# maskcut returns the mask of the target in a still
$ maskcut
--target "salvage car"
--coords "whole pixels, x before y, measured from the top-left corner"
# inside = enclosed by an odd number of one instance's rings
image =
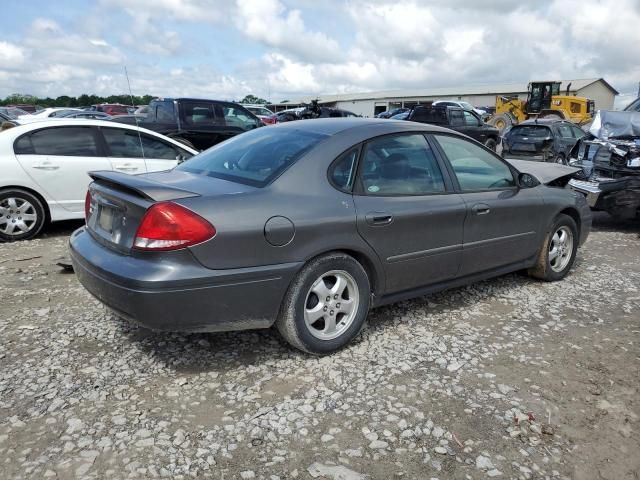
[[[168,172],[131,176],[109,171],[93,172],[86,203],[86,225],[70,236],[70,253],[77,277],[90,293],[120,316],[157,330],[212,331],[266,328],[275,324],[284,338],[303,351],[319,354],[330,353],[346,345],[360,333],[370,308],[524,269],[537,278],[552,282],[564,278],[573,265],[578,247],[588,236],[592,216],[583,196],[562,187],[576,168],[522,161],[510,164],[485,147],[454,131],[418,123],[356,118],[290,122],[248,132],[213,147]]]
[[[450,128],[465,134],[483,144],[488,148],[495,151],[500,138],[498,129],[483,122],[479,116],[473,111],[467,110],[457,106],[430,104],[415,105],[409,113],[406,120],[436,125]]]
[[[504,158],[525,158],[529,160],[567,164],[570,152],[578,141],[587,134],[573,123],[557,119],[537,119],[535,120],[528,120],[512,127],[502,138],[503,149],[502,154]]]
[[[571,155],[572,159],[571,164],[582,168],[581,178],[572,179],[569,184],[572,189],[585,195],[589,204],[593,209],[607,212],[616,218],[625,219],[640,218],[640,112],[630,110],[621,112],[607,111],[598,111],[589,131],[590,135],[582,139],[574,148]]]
[[[242,106],[234,103],[215,100],[187,98],[156,98],[150,102],[147,117],[135,116],[128,116],[116,117],[111,121],[129,124],[134,123],[140,126],[160,133],[198,150],[204,150],[218,143],[244,132],[263,126],[261,120]]]
[[[0,132],[0,230],[0,241],[15,241],[33,238],[38,234],[47,222],[83,218],[85,193],[90,180],[88,172],[92,170],[111,170],[131,174],[170,169],[180,162],[193,156],[196,151],[154,132],[99,120],[51,119],[19,126]]]

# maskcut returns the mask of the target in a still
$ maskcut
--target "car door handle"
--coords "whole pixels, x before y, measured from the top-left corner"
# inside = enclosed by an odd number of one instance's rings
[[[49,162],[44,162],[42,163],[33,165],[33,169],[45,170],[49,171],[56,170],[60,168],[59,165],[55,165]]]
[[[484,204],[477,204],[472,207],[473,212],[477,215],[485,215],[490,213],[490,208],[488,205]]]
[[[365,215],[366,222],[370,225],[381,226],[390,224],[393,220],[393,216],[390,214],[382,212],[373,212]]]
[[[135,166],[131,166],[131,164],[122,164],[124,165],[119,165],[114,167],[115,170],[124,171],[137,171],[138,169],[139,168]]]

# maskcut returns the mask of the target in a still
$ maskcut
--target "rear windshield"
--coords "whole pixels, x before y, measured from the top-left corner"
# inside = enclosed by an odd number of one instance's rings
[[[265,186],[327,136],[320,134],[297,130],[269,128],[265,127],[238,135],[209,149],[177,167],[178,170],[214,177],[259,187]]]
[[[520,126],[515,126],[510,130],[509,136],[516,137],[514,136],[520,137],[543,138],[551,136],[551,132],[549,128],[545,126],[527,125],[522,125]]]

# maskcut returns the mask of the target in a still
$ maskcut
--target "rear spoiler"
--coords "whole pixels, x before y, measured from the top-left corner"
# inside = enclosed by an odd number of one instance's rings
[[[199,194],[154,181],[144,177],[136,175],[132,175],[119,172],[107,171],[93,171],[88,174],[93,180],[106,185],[117,190],[133,192],[139,196],[152,201],[166,201],[200,196]]]

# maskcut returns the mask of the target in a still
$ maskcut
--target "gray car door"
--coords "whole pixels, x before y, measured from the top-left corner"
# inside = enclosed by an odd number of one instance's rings
[[[451,190],[452,184],[422,133],[379,136],[363,145],[354,198],[357,215],[358,232],[379,256],[385,268],[387,293],[397,292],[453,278],[457,275],[461,257],[463,226],[466,208],[461,196]]]
[[[522,189],[517,187],[513,172],[507,164],[495,154],[466,139],[446,134],[436,134],[434,136],[447,160],[459,192],[467,207],[467,214],[464,224],[464,230],[462,262],[459,274],[463,276],[515,264],[533,256],[540,246],[540,241],[544,208],[542,199],[536,188]]]

